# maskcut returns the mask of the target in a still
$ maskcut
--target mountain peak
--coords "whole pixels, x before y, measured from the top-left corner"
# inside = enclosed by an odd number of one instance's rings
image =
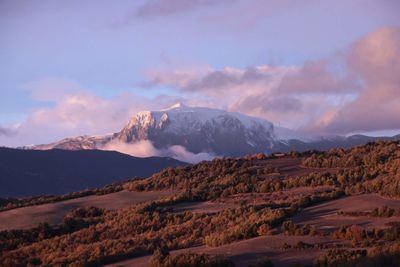
[[[264,119],[253,117],[238,113],[207,107],[189,107],[179,102],[165,110],[140,112],[132,118],[128,125],[124,127],[121,132],[115,134],[113,138],[126,143],[132,143],[144,140],[149,140],[157,149],[167,149],[172,146],[182,146],[190,152],[195,154],[204,152],[219,155],[239,155],[253,153],[261,151],[267,151],[271,149],[275,140],[274,128],[272,123]]]
[[[280,127],[276,127],[270,122],[262,118],[254,117],[239,113],[208,107],[189,107],[179,102],[167,109],[151,111],[142,111],[133,116],[125,127],[120,131],[111,135],[101,136],[83,136],[72,138],[68,138],[52,144],[35,146],[34,149],[48,149],[55,148],[72,150],[91,149],[102,149],[114,144],[131,144],[143,141],[149,141],[154,148],[163,151],[167,151],[171,148],[175,149],[179,146],[194,154],[207,153],[214,155],[220,155],[237,156],[262,152],[298,150],[321,149],[327,149],[333,147],[345,147],[351,145],[365,143],[375,139],[364,136],[355,136],[349,137],[327,136],[321,137],[304,135],[296,131]]]

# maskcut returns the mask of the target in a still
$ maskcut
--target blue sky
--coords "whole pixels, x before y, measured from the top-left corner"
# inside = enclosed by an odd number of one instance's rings
[[[283,126],[314,131],[329,131],[345,134],[356,132],[395,130],[399,124],[390,123],[377,127],[365,127],[353,128],[309,125],[311,121],[326,120],[329,112],[342,107],[361,95],[362,90],[354,92],[355,83],[349,84],[349,67],[345,65],[346,78],[338,84],[349,87],[348,92],[334,93],[320,101],[321,95],[308,95],[288,89],[291,93],[276,99],[283,107],[289,98],[300,103],[302,117],[290,120],[291,114],[282,114],[282,108],[273,111],[255,103],[250,109],[242,100],[259,95],[265,97],[265,102],[271,102],[278,97],[270,92],[284,75],[301,72],[307,64],[332,68],[347,64],[349,54],[359,40],[380,29],[400,26],[400,3],[394,0],[318,1],[208,0],[74,1],[26,1],[0,0],[0,128],[9,133],[0,137],[0,144],[13,145],[52,141],[67,134],[93,134],[99,131],[117,131],[119,126],[112,123],[101,127],[73,122],[59,114],[60,109],[67,115],[66,99],[78,95],[89,95],[96,101],[106,101],[111,107],[120,106],[122,110],[111,110],[117,114],[125,112],[133,113],[141,109],[160,108],[177,100],[183,100],[194,105],[207,105],[263,117]],[[237,84],[230,84],[230,89],[210,87],[193,90],[188,86],[215,72],[224,75],[238,75],[240,71],[269,65],[268,74],[259,68],[258,71],[274,80],[246,84],[241,80],[241,90],[249,91],[248,95],[235,95],[226,100],[217,97],[223,92],[235,94],[233,90]],[[306,107],[312,103],[312,97],[317,102],[325,101],[332,106],[332,110],[316,107],[326,117],[320,118]],[[99,111],[91,111],[86,115],[82,112],[82,120],[91,121],[93,114],[100,117]],[[117,120],[120,125],[132,114],[123,114]],[[24,131],[37,133],[40,138],[29,137]],[[185,74],[185,81],[177,80],[176,73]],[[38,114],[46,114],[49,118],[48,122],[43,118],[37,119]],[[49,129],[43,137],[40,128],[44,125]],[[116,102],[125,97],[124,104]],[[337,68],[333,76],[339,76]],[[390,44],[396,41],[384,41]]]

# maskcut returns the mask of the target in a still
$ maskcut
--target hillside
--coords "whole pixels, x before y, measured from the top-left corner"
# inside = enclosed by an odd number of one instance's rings
[[[0,148],[0,197],[16,197],[49,194],[62,194],[70,192],[79,191],[88,188],[102,187],[108,184],[130,178],[139,177],[146,177],[167,167],[173,167],[186,164],[173,159],[152,157],[150,158],[137,158],[116,152],[92,150],[71,151],[63,150],[48,150],[44,151],[12,149],[8,148]]]
[[[301,153],[294,152],[281,157],[267,157],[261,154],[240,158],[225,158],[177,168],[168,168],[145,179],[131,181],[121,184],[124,190],[140,193],[160,193],[175,190],[174,194],[138,204],[133,202],[113,209],[83,206],[77,210],[70,210],[59,225],[42,224],[35,228],[24,230],[12,230],[0,232],[0,260],[4,266],[50,265],[99,266],[107,264],[123,266],[274,266],[328,266],[400,266],[400,142],[378,142],[347,149],[334,149],[324,152],[312,151]]]

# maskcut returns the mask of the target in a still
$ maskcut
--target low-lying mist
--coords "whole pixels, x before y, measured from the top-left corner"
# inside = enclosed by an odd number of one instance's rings
[[[155,148],[151,141],[145,140],[129,144],[120,141],[114,140],[100,149],[104,150],[117,151],[126,154],[137,157],[150,157],[154,156],[163,157],[170,157],[182,161],[190,163],[197,163],[204,160],[209,160],[214,159],[215,155],[209,153],[203,152],[195,154],[189,151],[182,146],[176,145],[163,149],[159,149]]]

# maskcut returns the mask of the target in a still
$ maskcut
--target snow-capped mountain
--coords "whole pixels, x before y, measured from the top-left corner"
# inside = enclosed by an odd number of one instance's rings
[[[195,153],[206,152],[218,155],[243,155],[243,153],[251,153],[259,151],[270,151],[275,141],[274,128],[272,123],[262,119],[216,109],[197,107],[189,107],[179,103],[169,108],[159,111],[150,111],[140,112],[130,120],[130,122],[118,133],[112,137],[127,143],[134,142],[138,140],[148,140],[152,141],[155,147],[160,149],[175,145],[179,145],[184,147],[189,151]]]
[[[30,148],[38,150],[60,149],[71,150],[81,150],[98,149],[102,147],[112,140],[113,134],[107,134],[109,135],[95,136],[80,136],[76,137],[66,138],[54,143],[38,145],[37,146],[25,147],[23,148]]]
[[[165,149],[172,146],[182,146],[192,153],[199,153],[204,152],[216,155],[235,155],[235,156],[262,151],[271,151],[276,141],[273,124],[266,120],[248,116],[239,113],[229,112],[222,110],[199,107],[189,107],[179,103],[167,109],[156,111],[142,111],[133,116],[125,127],[119,132],[110,135],[100,136],[82,136],[71,138],[67,138],[55,143],[43,145],[33,146],[32,149],[50,149],[54,148],[71,150],[90,149],[101,149],[109,143],[117,141],[129,144],[145,140],[151,141],[155,148],[160,149]]]
[[[276,127],[270,122],[264,119],[249,116],[234,112],[228,112],[223,110],[200,107],[189,107],[179,103],[167,109],[156,111],[142,111],[133,116],[127,124],[120,132],[102,136],[82,136],[71,138],[67,138],[55,143],[30,147],[32,149],[39,149],[43,150],[55,148],[71,150],[94,149],[102,149],[114,143],[133,144],[143,141],[150,141],[156,149],[164,150],[174,146],[184,147],[187,151],[196,154],[204,152],[212,155],[225,156],[239,156],[261,152],[267,153],[280,151],[285,152],[292,150],[302,151],[313,149],[328,149],[334,147],[347,147],[386,138],[380,138],[357,135],[346,137],[342,136],[322,137],[308,136],[286,128]],[[387,139],[398,139],[400,136],[395,136]]]

